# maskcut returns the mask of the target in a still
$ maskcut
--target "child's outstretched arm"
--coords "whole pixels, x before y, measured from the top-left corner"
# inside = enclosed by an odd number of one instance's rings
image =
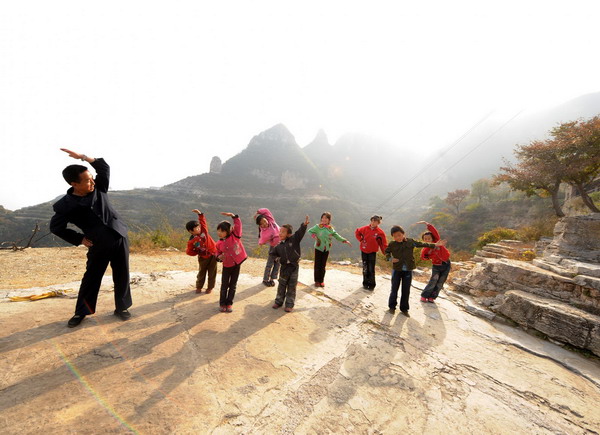
[[[332,227],[332,235],[336,240],[340,241],[345,244],[347,244],[352,247],[351,242],[350,242],[345,238],[337,233]]]
[[[419,224],[423,224],[427,226],[427,230],[432,233],[433,243],[437,242],[441,238],[437,230],[434,225],[425,221],[420,221],[416,223]]]
[[[309,223],[310,223],[308,214],[306,216],[304,222],[303,221],[297,231],[294,233],[294,237],[299,241],[301,241],[305,234]]]
[[[231,233],[236,235],[239,238],[243,237],[242,236],[242,224],[241,220],[238,215],[230,212],[221,212],[221,215],[231,217],[233,220],[233,228]]]
[[[198,215],[198,219],[201,227],[201,232],[205,234],[208,234],[208,227],[206,219],[203,213],[197,209],[193,209],[192,212],[197,214]]]

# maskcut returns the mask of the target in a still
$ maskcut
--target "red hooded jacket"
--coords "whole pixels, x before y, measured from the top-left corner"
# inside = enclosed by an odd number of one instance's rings
[[[449,261],[450,257],[450,253],[445,246],[438,246],[434,248],[423,248],[421,252],[421,259],[427,260],[431,260],[433,265],[440,265],[444,262]],[[438,232],[434,226],[430,224],[427,225],[427,230],[431,232],[433,237],[433,244],[441,239]]]

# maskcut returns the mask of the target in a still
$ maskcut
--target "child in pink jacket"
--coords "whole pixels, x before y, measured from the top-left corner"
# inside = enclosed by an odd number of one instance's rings
[[[220,222],[217,227],[217,234],[220,239],[216,245],[218,259],[223,262],[220,296],[220,312],[232,312],[232,306],[240,271],[241,263],[248,257],[241,240],[242,234],[242,223],[238,215],[227,212],[222,212],[221,215],[232,217],[233,223],[233,227],[229,222],[225,221]]]
[[[269,209],[265,208],[262,208],[257,211],[255,218],[256,222],[259,227],[259,239],[258,244],[261,245],[270,244],[269,253],[264,271],[263,282],[264,286],[274,286],[275,284],[274,280],[277,278],[280,265],[274,261],[274,257],[271,255],[274,249],[280,243],[280,237],[279,233],[280,229]]]

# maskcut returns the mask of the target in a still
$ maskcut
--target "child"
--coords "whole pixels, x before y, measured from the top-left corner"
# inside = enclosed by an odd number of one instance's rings
[[[405,232],[402,227],[394,225],[391,229],[391,235],[393,239],[389,244],[385,251],[387,260],[392,260],[393,267],[391,287],[391,291],[388,303],[390,313],[394,313],[396,308],[400,284],[402,284],[400,303],[400,310],[406,317],[410,317],[409,312],[409,304],[410,288],[412,280],[412,271],[415,267],[415,263],[413,253],[415,247],[423,247],[434,248],[437,246],[445,245],[445,241],[439,241],[434,244],[421,242],[406,237]]]
[[[346,239],[338,234],[330,224],[332,217],[331,212],[324,212],[321,216],[321,222],[310,229],[308,231],[315,240],[315,250],[314,273],[315,287],[324,287],[324,278],[326,271],[326,265],[330,250],[333,238],[351,246],[351,243]]]
[[[217,227],[217,234],[220,239],[216,245],[218,259],[223,262],[220,297],[220,312],[232,312],[232,306],[240,271],[241,263],[248,257],[241,240],[242,234],[242,223],[238,215],[227,212],[222,212],[221,215],[232,217],[233,221],[233,229],[229,222],[225,221],[220,222]]]
[[[296,232],[292,235],[293,227],[288,224],[282,226],[279,234],[281,241],[272,251],[271,255],[276,262],[281,264],[281,269],[276,298],[272,308],[275,309],[280,308],[285,302],[285,312],[292,312],[294,307],[299,268],[299,262],[301,255],[301,250],[300,243],[305,234],[309,220],[308,214],[304,221]]]
[[[433,303],[438,296],[447,278],[451,268],[450,253],[445,246],[439,246],[433,249],[429,248],[423,248],[421,252],[421,258],[425,260],[431,260],[432,264],[432,274],[428,283],[421,294],[421,302],[428,302]],[[427,231],[423,233],[421,237],[424,242],[430,243],[434,243],[440,240],[439,233],[433,225],[425,221],[419,221],[418,224],[425,224],[427,227]]]
[[[207,222],[204,214],[197,209],[191,210],[198,215],[198,221],[190,221],[186,224],[186,228],[191,235],[188,241],[187,246],[186,253],[191,256],[198,256],[199,268],[196,283],[196,293],[201,293],[207,275],[208,273],[208,282],[206,294],[210,294],[215,285],[217,271],[216,244],[208,232]]]
[[[387,240],[384,231],[379,228],[382,218],[381,216],[373,215],[370,220],[370,225],[364,226],[356,229],[355,234],[356,239],[360,242],[360,247],[363,266],[363,288],[372,291],[376,287],[375,274],[375,268],[377,252],[379,249],[384,254],[387,247]]]
[[[280,229],[268,208],[263,208],[258,210],[255,216],[256,223],[259,227],[259,238],[258,245],[270,244],[269,253],[263,276],[263,284],[266,286],[275,286],[274,279],[276,279],[279,271],[279,263],[274,262],[274,258],[271,254],[280,241]]]

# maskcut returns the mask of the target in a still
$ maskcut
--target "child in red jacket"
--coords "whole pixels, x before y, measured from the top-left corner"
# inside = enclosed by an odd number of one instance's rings
[[[431,260],[432,264],[432,275],[428,283],[421,294],[421,302],[429,302],[433,303],[438,296],[447,278],[451,268],[450,255],[448,249],[444,246],[437,246],[434,248],[423,248],[421,252],[421,258],[425,260]],[[425,221],[419,221],[418,224],[425,224],[427,227],[427,231],[423,233],[421,237],[424,242],[435,243],[440,240],[440,236],[436,228],[431,224]]]
[[[375,276],[375,268],[377,252],[380,249],[383,255],[387,246],[387,240],[384,231],[379,228],[382,218],[383,217],[375,215],[370,218],[370,224],[356,229],[355,234],[356,239],[360,242],[360,246],[363,268],[363,288],[367,290],[374,290],[376,285]]]
[[[201,293],[207,275],[208,273],[208,283],[206,293],[210,294],[215,286],[217,271],[216,244],[208,232],[207,222],[203,213],[196,209],[191,211],[198,214],[198,221],[190,221],[186,223],[186,228],[191,235],[188,241],[186,251],[187,255],[194,256],[198,256],[199,268],[196,284],[196,293]]]

